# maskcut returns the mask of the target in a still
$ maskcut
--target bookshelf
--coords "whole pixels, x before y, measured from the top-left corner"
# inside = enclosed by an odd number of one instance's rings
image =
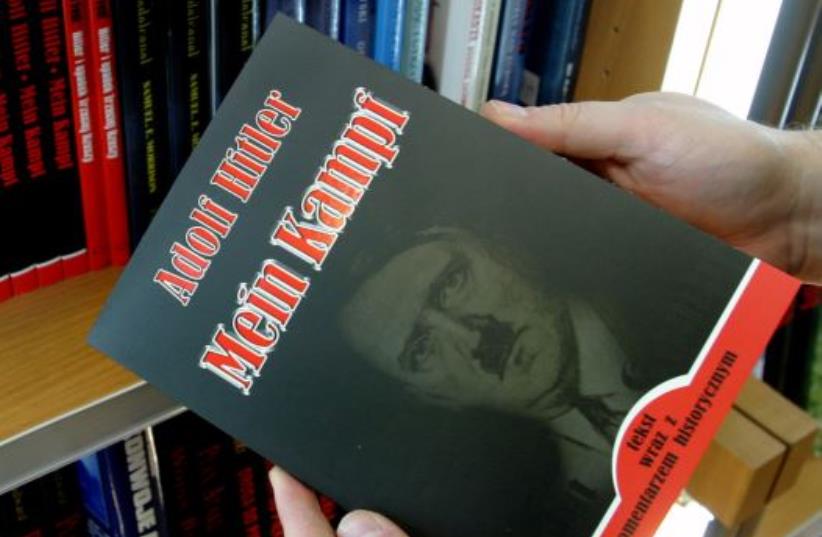
[[[0,304],[0,365],[4,371],[0,378],[0,461],[0,493],[70,462],[83,454],[111,443],[132,432],[179,412],[181,407],[111,360],[90,348],[85,342],[86,335],[120,273],[119,269],[108,269],[87,274]]]

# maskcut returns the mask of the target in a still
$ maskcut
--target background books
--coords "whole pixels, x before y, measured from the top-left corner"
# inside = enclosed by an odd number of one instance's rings
[[[0,534],[4,537],[82,537],[203,536],[283,536],[267,475],[272,464],[192,413],[184,413],[157,426],[133,435],[77,462],[0,496]],[[321,497],[322,509],[330,521],[336,522],[340,514],[338,507],[329,498]]]
[[[536,105],[569,99],[576,74],[586,22],[588,0],[533,1],[529,0],[280,0],[182,0],[176,3],[153,0],[48,0],[36,3],[12,0],[0,6],[0,230],[4,246],[0,255],[0,301],[93,269],[125,264],[163,199],[270,20],[278,12],[305,23],[415,81],[422,82],[467,108],[477,109],[488,97]]]

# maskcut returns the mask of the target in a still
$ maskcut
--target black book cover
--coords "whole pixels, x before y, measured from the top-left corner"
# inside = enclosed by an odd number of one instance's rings
[[[290,19],[276,16],[187,164],[113,292],[90,337],[91,343],[267,458],[340,503],[342,509],[371,508],[387,514],[420,536],[651,535],[690,475],[795,292],[798,282],[758,260],[753,260],[554,155],[540,149]]]
[[[157,0],[114,0],[112,4],[117,57],[116,62],[120,94],[124,144],[131,241],[132,246],[137,244],[168,191],[173,178],[170,173],[165,51],[168,43],[166,9],[170,3]]]
[[[188,157],[199,142],[211,117],[210,77],[209,68],[209,2],[205,0],[185,0],[169,4],[169,39],[168,54],[166,62],[168,74],[170,148],[171,170],[172,177],[177,175]]]

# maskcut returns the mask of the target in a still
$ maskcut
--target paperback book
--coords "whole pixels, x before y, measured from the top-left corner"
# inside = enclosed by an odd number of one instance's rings
[[[91,333],[90,342],[249,447],[339,503],[343,510],[366,507],[387,514],[417,536],[651,536],[698,462],[796,290],[797,281],[760,261],[750,258],[573,165],[518,138],[482,118],[286,17],[277,16],[255,49],[156,216]]]

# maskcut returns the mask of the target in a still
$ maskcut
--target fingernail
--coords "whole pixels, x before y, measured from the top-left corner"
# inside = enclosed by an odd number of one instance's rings
[[[527,110],[523,107],[504,101],[492,100],[487,103],[490,108],[497,114],[514,118],[521,118],[527,116]]]
[[[358,513],[352,513],[344,517],[339,524],[337,531],[339,537],[378,537],[384,533],[383,526],[377,518],[370,514],[360,512]]]

